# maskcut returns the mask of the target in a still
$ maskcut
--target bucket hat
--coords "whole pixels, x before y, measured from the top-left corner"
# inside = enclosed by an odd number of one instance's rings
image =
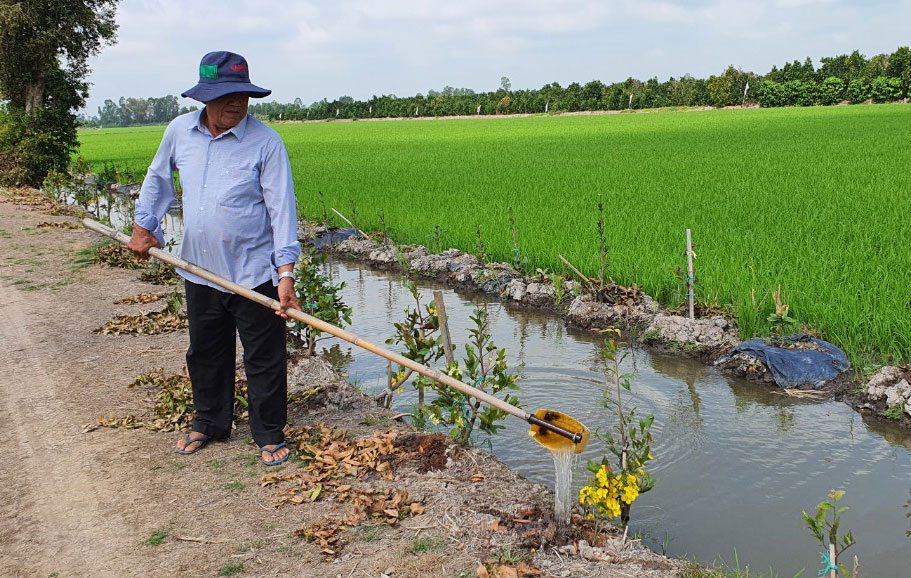
[[[247,62],[240,54],[224,51],[215,51],[207,54],[200,60],[199,75],[199,81],[195,86],[181,94],[182,97],[191,98],[204,103],[214,100],[227,94],[243,92],[254,98],[261,98],[271,94],[271,90],[262,88],[251,83]]]

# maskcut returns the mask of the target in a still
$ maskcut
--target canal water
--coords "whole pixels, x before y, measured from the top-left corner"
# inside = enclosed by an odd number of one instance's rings
[[[639,349],[626,359],[624,372],[634,372],[631,400],[640,415],[655,414],[652,470],[658,483],[632,505],[630,530],[656,551],[705,563],[723,563],[733,570],[735,556],[741,568],[781,576],[815,576],[820,566],[819,547],[801,522],[801,510],[812,512],[833,487],[847,490],[842,530],[852,529],[857,542],[846,554],[859,556],[863,576],[886,577],[911,576],[911,435],[879,420],[868,420],[843,403],[810,401],[778,394],[776,389],[728,377],[713,368],[679,356],[653,354]],[[607,429],[615,422],[599,404],[605,384],[599,351],[604,338],[594,333],[568,328],[560,318],[536,312],[516,311],[481,295],[461,294],[431,282],[420,283],[423,304],[431,301],[433,288],[443,290],[452,336],[461,359],[470,326],[469,315],[476,303],[487,303],[493,340],[506,349],[509,367],[521,373],[519,396],[526,409],[555,409],[577,418],[594,431]],[[353,310],[351,332],[382,345],[413,301],[399,274],[376,271],[354,261],[333,258],[323,267],[333,280],[347,283],[340,295]],[[497,437],[477,441],[531,481],[554,486],[555,469],[550,454],[527,436],[528,424],[510,417]],[[381,392],[385,382],[386,360],[334,338],[319,342],[353,382],[369,393]],[[101,209],[119,229],[127,220],[129,203],[124,197],[104,197]],[[593,436],[576,471],[575,492],[588,477],[584,461],[599,458],[606,452],[602,443]],[[175,253],[183,231],[179,210],[171,210],[165,221],[166,239],[173,240]],[[409,387],[395,399],[394,407],[407,411],[416,404],[416,393]]]
[[[911,436],[885,423],[867,420],[843,403],[811,401],[781,395],[774,389],[727,377],[717,370],[685,358],[636,350],[626,361],[624,371],[634,371],[631,401],[642,415],[655,414],[653,470],[657,486],[634,502],[630,529],[652,548],[676,557],[691,557],[703,563],[720,562],[733,568],[735,557],[756,572],[812,576],[819,570],[819,548],[801,521],[801,510],[812,512],[833,487],[847,490],[842,529],[852,529],[858,542],[846,554],[861,558],[862,575],[888,577],[911,576],[911,521],[907,505],[911,492]],[[614,421],[599,404],[605,382],[599,350],[604,338],[595,333],[567,328],[561,319],[535,312],[510,310],[498,302],[488,302],[492,336],[498,345],[506,348],[509,366],[521,373],[519,397],[527,409],[555,409],[577,418],[593,430],[606,430]],[[376,271],[351,260],[332,259],[325,268],[335,282],[346,282],[342,297],[353,310],[351,331],[380,345],[394,333],[393,323],[402,320],[413,300],[397,274]],[[527,478],[554,487],[554,466],[550,454],[528,437],[526,423],[509,417],[505,429],[489,441],[493,453]],[[385,360],[336,339],[322,342],[349,374],[349,379],[370,393],[383,391],[386,369]],[[432,283],[420,283],[423,304],[431,301],[433,289],[443,289],[453,340],[462,352],[470,327],[469,314],[476,303],[488,301],[483,296],[460,294]],[[576,490],[588,478],[584,460],[600,458],[606,449],[593,437],[576,472]],[[406,411],[417,402],[413,388],[396,397],[394,406]]]

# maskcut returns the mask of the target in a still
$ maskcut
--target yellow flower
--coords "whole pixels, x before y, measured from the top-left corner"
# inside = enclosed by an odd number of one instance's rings
[[[654,459],[650,451],[647,455],[647,459],[650,460]]]
[[[627,474],[626,478],[627,482],[627,484],[632,484],[637,482],[637,479],[635,475],[631,474]]]
[[[604,486],[608,486],[607,475],[607,471],[605,466],[602,466],[596,474],[596,477],[600,485]]]
[[[403,393],[404,389],[401,387],[397,389],[397,393],[399,393],[399,394]]]

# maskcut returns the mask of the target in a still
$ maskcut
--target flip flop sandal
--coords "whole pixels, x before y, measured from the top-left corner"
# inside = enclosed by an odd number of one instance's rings
[[[200,443],[195,449],[189,451],[185,450],[175,449],[174,452],[178,454],[189,455],[197,452],[205,447],[211,438],[203,434],[203,437],[190,439],[190,434],[185,434],[185,440],[189,446],[194,443]]]
[[[269,461],[261,460],[264,465],[271,466],[277,465],[282,463],[286,461],[290,458],[290,450],[289,453],[280,459],[276,459]],[[287,442],[282,442],[278,444],[271,450],[264,448],[260,448],[261,452],[266,452],[274,456],[274,453],[280,449],[287,447]]]

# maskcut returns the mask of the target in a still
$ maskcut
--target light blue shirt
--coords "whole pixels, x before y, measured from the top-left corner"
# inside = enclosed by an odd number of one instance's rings
[[[249,114],[236,126],[214,138],[201,118],[201,110],[176,117],[167,127],[158,150],[143,182],[135,213],[135,223],[152,232],[160,244],[164,246],[161,222],[175,196],[172,171],[178,170],[183,193],[184,234],[181,258],[248,288],[254,288],[270,280],[277,286],[277,267],[295,263],[300,255],[300,244],[297,237],[297,213],[290,163],[283,142],[277,133]],[[180,269],[179,275],[192,282],[226,290]]]

